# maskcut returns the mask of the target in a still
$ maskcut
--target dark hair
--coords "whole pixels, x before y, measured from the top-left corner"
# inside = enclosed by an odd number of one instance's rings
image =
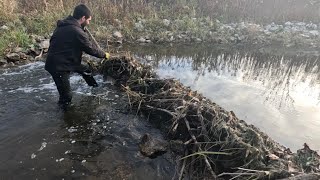
[[[74,18],[78,20],[82,18],[84,15],[87,20],[91,15],[91,12],[89,8],[85,5],[83,4],[79,4],[81,5],[77,5],[74,10],[73,15]]]

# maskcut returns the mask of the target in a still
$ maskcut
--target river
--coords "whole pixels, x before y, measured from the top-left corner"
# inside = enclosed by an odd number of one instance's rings
[[[120,92],[113,86],[111,81],[103,81],[102,76],[95,76],[101,86],[93,89],[86,85],[83,79],[76,74],[71,76],[71,84],[74,93],[73,106],[66,111],[61,110],[57,105],[58,93],[50,75],[45,71],[43,62],[34,63],[10,69],[0,69],[0,175],[1,179],[89,179],[165,179],[171,179],[175,171],[174,160],[169,153],[154,159],[147,158],[140,154],[138,146],[141,136],[148,133],[157,138],[163,138],[159,131],[148,124],[146,120],[126,110],[127,99],[126,95]]]
[[[234,111],[239,118],[244,120],[248,123],[254,125],[274,139],[294,151],[303,147],[302,145],[306,142],[311,147],[316,150],[320,150],[320,67],[319,52],[312,50],[303,50],[299,49],[283,50],[281,48],[265,47],[261,48],[253,47],[223,47],[208,45],[195,45],[191,46],[183,45],[173,45],[169,46],[136,46],[127,48],[135,54],[137,58],[153,66],[157,74],[162,78],[174,78],[180,80],[184,85],[189,86],[194,90],[199,92],[224,108],[230,111]]]
[[[91,88],[87,86],[82,78],[75,74],[70,78],[74,94],[73,105],[68,111],[61,110],[57,105],[58,94],[50,75],[45,71],[43,61],[13,68],[0,70],[0,170],[1,178],[8,179],[119,179],[171,179],[175,173],[175,161],[169,153],[154,159],[145,158],[139,153],[138,144],[142,135],[148,133],[155,137],[163,139],[162,133],[150,125],[145,118],[138,116],[133,112],[128,112],[125,106],[127,102],[126,96],[113,86],[111,81],[105,81],[99,74],[95,77],[101,85],[97,88]],[[275,50],[262,51],[257,49],[205,46],[196,45],[190,46],[148,46],[127,46],[123,50],[130,50],[141,62],[150,64],[161,78],[177,78],[184,84],[201,93],[227,110],[232,110],[241,119],[256,126],[280,143],[294,150],[300,149],[305,141],[312,149],[320,150],[320,76],[319,69],[320,61],[317,53],[280,52]]]

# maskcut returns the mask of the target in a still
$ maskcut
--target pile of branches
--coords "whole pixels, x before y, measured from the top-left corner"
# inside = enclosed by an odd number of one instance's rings
[[[115,79],[118,85],[124,89],[128,96],[130,107],[133,111],[138,111],[148,117],[151,122],[166,133],[168,139],[181,142],[184,151],[180,154],[181,158],[180,168],[178,174],[179,179],[187,178],[196,179],[273,179],[286,178],[294,176],[298,179],[302,176],[302,179],[319,179],[319,174],[320,156],[305,144],[304,148],[293,154],[289,149],[279,144],[273,140],[267,135],[252,125],[248,125],[245,121],[239,120],[232,111],[228,111],[177,81],[173,79],[160,79],[153,73],[151,68],[138,62],[133,58],[129,56],[122,56],[120,57],[115,57],[110,60],[103,63],[100,70],[105,76],[109,76]]]

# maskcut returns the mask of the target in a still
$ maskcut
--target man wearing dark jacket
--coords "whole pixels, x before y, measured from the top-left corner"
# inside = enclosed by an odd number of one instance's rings
[[[90,70],[85,66],[81,64],[82,56],[82,51],[90,55],[100,58],[109,58],[109,53],[106,53],[97,47],[93,45],[85,31],[84,27],[90,23],[91,17],[91,13],[88,7],[82,4],[76,6],[72,15],[63,20],[59,20],[57,23],[57,26],[50,40],[50,44],[46,61],[45,65],[45,69],[50,73],[57,87],[60,96],[59,100],[59,104],[65,106],[70,104],[72,99],[70,84],[69,80],[71,72],[76,72],[82,75],[85,80],[89,86],[97,87],[97,83],[92,76]]]

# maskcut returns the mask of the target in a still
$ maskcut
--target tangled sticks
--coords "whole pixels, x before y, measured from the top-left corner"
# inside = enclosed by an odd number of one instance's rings
[[[167,133],[169,139],[180,143],[184,150],[178,155],[182,156],[180,171],[178,174],[179,179],[187,178],[196,179],[272,179],[287,178],[293,176],[297,179],[319,179],[319,171],[320,159],[319,155],[305,144],[304,148],[295,153],[277,143],[255,127],[247,124],[243,120],[239,120],[232,111],[227,111],[211,101],[177,81],[172,79],[158,79],[152,71],[150,67],[142,65],[133,58],[129,56],[123,56],[119,57],[115,57],[108,61],[104,62],[100,68],[100,72],[106,76],[110,76],[116,80],[116,84],[120,86],[126,91],[131,109],[140,112],[149,118],[151,122]]]

